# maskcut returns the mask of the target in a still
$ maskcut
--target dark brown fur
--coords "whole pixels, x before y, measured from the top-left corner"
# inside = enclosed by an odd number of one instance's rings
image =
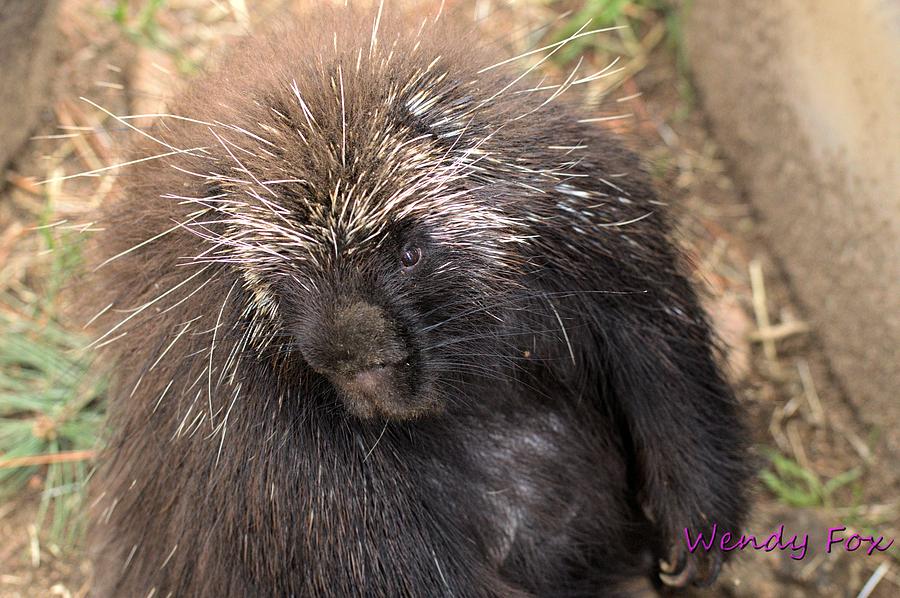
[[[668,234],[668,225],[636,158],[558,99],[541,108],[547,93],[500,93],[518,74],[509,67],[477,72],[503,57],[440,20],[416,40],[420,22],[384,13],[372,50],[373,14],[322,11],[237,48],[218,74],[199,79],[171,110],[194,121],[163,119],[137,155],[192,149],[141,164],[126,172],[125,193],[104,211],[105,231],[96,238],[98,277],[85,291],[106,333],[99,339],[115,373],[110,399],[111,442],[94,483],[99,497],[95,513],[96,594],[108,596],[459,596],[594,596],[628,592],[638,578],[658,583],[659,559],[683,557],[684,580],[714,579],[722,555],[685,554],[682,528],[738,530],[746,509],[744,436],[733,394],[717,368],[711,332]],[[442,166],[465,147],[488,154],[439,187],[435,168],[404,169],[418,160]],[[424,89],[440,97],[435,106],[416,115],[415,92]],[[412,246],[425,252],[416,267],[400,268],[396,257]],[[458,106],[470,112],[444,123],[438,111]],[[295,80],[306,108],[290,88]]]

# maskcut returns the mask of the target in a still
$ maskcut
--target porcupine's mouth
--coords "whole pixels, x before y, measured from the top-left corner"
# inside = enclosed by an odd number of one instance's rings
[[[379,364],[357,371],[342,373],[332,373],[328,375],[349,412],[360,419],[369,419],[380,417],[397,420],[406,420],[413,419],[433,410],[433,403],[415,388],[411,378],[411,365],[406,360],[389,364]]]

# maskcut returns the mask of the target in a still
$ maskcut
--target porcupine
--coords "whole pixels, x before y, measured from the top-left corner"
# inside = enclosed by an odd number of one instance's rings
[[[123,196],[103,210],[104,231],[95,238],[96,280],[86,293],[99,312],[97,341],[115,370],[109,396],[111,437],[93,484],[98,494],[93,525],[97,595],[119,596],[627,596],[637,585],[678,586],[715,580],[723,553],[687,552],[682,531],[739,530],[747,507],[745,442],[739,406],[719,367],[715,342],[660,203],[638,159],[559,96],[568,85],[535,84],[476,35],[442,18],[415,19],[387,10],[320,9],[307,18],[241,44],[215,73],[195,81],[135,152],[146,159],[123,174]]]

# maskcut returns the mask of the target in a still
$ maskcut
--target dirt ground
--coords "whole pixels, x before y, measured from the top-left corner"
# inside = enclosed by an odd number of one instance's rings
[[[845,525],[845,538],[856,532],[888,538],[898,537],[897,466],[880,458],[881,440],[864,426],[829,373],[827,356],[793,300],[790,285],[760,236],[754,212],[738,190],[707,131],[701,109],[690,102],[672,50],[658,43],[655,51],[595,109],[601,115],[626,112],[634,117],[609,121],[641,151],[678,219],[680,239],[694,259],[697,278],[708,287],[707,302],[722,337],[731,347],[728,367],[750,415],[759,467],[774,473],[775,482],[758,482],[755,510],[747,530],[764,539],[783,524],[785,536],[810,534],[809,549],[803,560],[790,559],[790,551],[743,551],[727,566],[717,589],[695,592],[700,596],[857,596],[867,583],[875,588],[868,596],[900,596],[897,547],[868,556],[864,550],[825,552],[827,529]],[[159,16],[161,42],[154,45],[123,34],[123,28],[99,15],[96,1],[68,0],[62,6],[63,41],[54,102],[39,131],[9,173],[0,200],[0,290],[27,294],[40,287],[41,257],[33,228],[49,202],[57,217],[83,223],[91,209],[115,192],[115,170],[40,186],[37,181],[102,168],[112,163],[128,133],[100,110],[77,98],[84,96],[115,114],[156,113],[182,66],[205,61],[247,25],[247,15],[235,10],[244,2],[173,1]],[[32,526],[41,482],[39,478],[20,498],[0,505],[0,597],[85,596],[90,589],[90,571],[83,548],[59,548]],[[802,478],[772,468],[772,452],[794,463]],[[188,17],[196,26],[175,41],[166,36]],[[827,482],[848,472],[850,481],[831,492]],[[820,489],[801,501],[789,489]],[[260,2],[261,7],[253,18],[263,19],[270,3]]]

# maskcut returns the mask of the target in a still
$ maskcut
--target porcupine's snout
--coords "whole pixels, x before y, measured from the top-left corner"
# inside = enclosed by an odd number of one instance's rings
[[[315,329],[301,345],[301,350],[308,364],[319,373],[325,375],[336,388],[349,411],[358,417],[365,418],[381,415],[406,420],[418,411],[411,393],[411,369],[408,352],[395,326],[381,308],[361,300],[352,300],[327,309]]]

